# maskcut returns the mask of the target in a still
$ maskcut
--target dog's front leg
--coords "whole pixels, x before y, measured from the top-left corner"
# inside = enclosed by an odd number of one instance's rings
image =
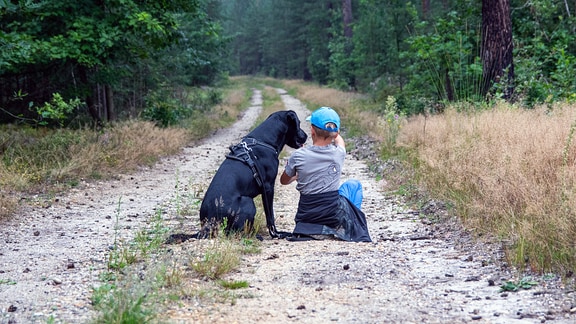
[[[262,201],[264,210],[266,217],[266,225],[268,229],[269,233],[272,238],[278,238],[278,234],[275,225],[275,220],[273,208],[274,191],[273,188],[266,188],[270,186],[265,186],[265,187],[262,193]]]

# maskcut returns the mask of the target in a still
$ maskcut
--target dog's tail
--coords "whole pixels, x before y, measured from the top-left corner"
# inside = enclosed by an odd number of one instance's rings
[[[165,240],[165,244],[179,244],[191,239],[196,239],[200,238],[200,232],[194,234],[177,233],[173,234],[172,234]]]

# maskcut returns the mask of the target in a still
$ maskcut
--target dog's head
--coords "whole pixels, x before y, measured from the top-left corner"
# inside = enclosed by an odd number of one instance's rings
[[[300,121],[297,115],[294,111],[290,110],[285,112],[286,114],[286,118],[288,125],[288,130],[286,134],[286,145],[296,149],[302,147],[306,141],[308,137],[306,133],[301,129],[300,125]]]
[[[268,118],[257,127],[249,133],[247,137],[251,137],[271,145],[279,151],[286,145],[296,149],[303,146],[307,139],[307,135],[300,127],[300,121],[296,113],[291,110],[284,110],[275,112],[268,116]]]

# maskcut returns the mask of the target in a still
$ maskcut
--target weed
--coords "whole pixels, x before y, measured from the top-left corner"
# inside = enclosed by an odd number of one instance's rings
[[[201,259],[196,261],[191,264],[192,269],[201,275],[210,279],[217,279],[235,269],[240,263],[240,259],[237,247],[232,240],[226,238],[222,234],[218,238],[213,240],[213,244],[208,251],[205,252]]]
[[[240,245],[240,252],[244,254],[257,254],[261,252],[260,244],[259,241],[255,241],[253,238],[249,238],[243,237],[245,238],[241,238]]]
[[[218,280],[217,283],[222,287],[227,289],[236,290],[234,289],[248,288],[249,286],[248,282],[246,281],[234,281]]]
[[[182,278],[183,274],[181,269],[175,264],[168,266],[163,263],[157,271],[155,275],[156,281],[162,287],[167,288],[176,287],[180,286],[182,282]]]
[[[518,281],[519,282],[508,281],[504,284],[500,286],[500,292],[508,291],[513,292],[515,292],[521,289],[529,289],[533,287],[534,286],[538,285],[538,282],[534,281],[531,277],[525,277]]]
[[[119,324],[124,323],[149,323],[155,316],[153,312],[144,307],[147,297],[145,293],[141,292],[135,292],[128,288],[121,289],[115,288],[94,307],[98,310],[101,311],[93,323],[101,324],[99,323],[106,324],[115,323]]]
[[[113,284],[106,283],[92,289],[91,302],[94,307],[97,307],[102,304],[103,301],[107,298],[108,294],[116,288],[117,287]]]
[[[16,285],[16,282],[12,280],[8,279],[0,279],[0,286],[1,284],[12,285]]]
[[[113,282],[117,280],[118,278],[118,277],[117,273],[109,271],[105,271],[107,272],[101,272],[99,276],[99,280],[103,282]]]
[[[121,196],[118,201],[115,224],[114,229],[114,241],[109,255],[108,256],[108,269],[115,270],[120,270],[133,263],[136,261],[136,257],[129,247],[124,245],[124,241],[119,238],[119,222],[121,207]]]

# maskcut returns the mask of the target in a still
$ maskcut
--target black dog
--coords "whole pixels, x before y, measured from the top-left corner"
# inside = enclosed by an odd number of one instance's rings
[[[230,147],[230,152],[219,168],[204,196],[200,210],[201,229],[197,236],[199,238],[213,237],[221,224],[226,220],[225,233],[241,231],[245,229],[252,231],[256,210],[253,198],[261,194],[268,229],[271,237],[279,237],[276,230],[273,207],[274,187],[279,165],[278,155],[285,145],[295,148],[301,147],[307,139],[307,135],[300,127],[300,121],[295,112],[290,110],[272,113],[268,118],[252,131],[238,144]]]

